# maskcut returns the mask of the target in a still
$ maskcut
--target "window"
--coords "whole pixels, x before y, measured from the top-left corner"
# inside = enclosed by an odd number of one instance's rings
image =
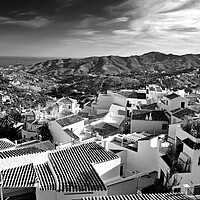
[[[198,159],[198,165],[200,165],[200,156]]]
[[[168,124],[162,124],[162,128],[163,130],[167,130],[168,128]]]
[[[71,109],[71,106],[69,104],[68,108]]]
[[[200,193],[200,185],[196,185],[195,187],[194,185],[194,189],[193,194],[195,195],[199,195]]]
[[[181,108],[184,108],[185,106],[185,102],[181,102]]]
[[[122,164],[120,167],[120,176],[123,176],[123,170],[124,172],[123,166]]]

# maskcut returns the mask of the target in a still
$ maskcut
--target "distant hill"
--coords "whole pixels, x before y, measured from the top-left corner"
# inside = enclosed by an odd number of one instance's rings
[[[198,54],[175,55],[171,54],[166,54],[158,52],[151,52],[138,56],[133,56],[125,57],[117,56],[109,55],[111,56],[94,57],[90,57],[79,59],[72,58],[64,59],[60,59],[48,60],[44,62],[41,62],[26,66],[23,70],[30,73],[35,74],[44,74],[56,76],[61,76],[71,74],[106,74],[115,75],[119,74],[132,72],[137,71],[141,72],[142,71],[146,71],[150,72],[156,71],[160,72],[164,71],[168,73],[180,70],[192,68],[197,69],[195,68],[200,68],[200,55]]]

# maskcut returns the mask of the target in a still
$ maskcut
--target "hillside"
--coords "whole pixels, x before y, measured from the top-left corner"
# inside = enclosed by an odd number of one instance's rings
[[[157,52],[152,52],[137,56],[123,57],[117,56],[113,56],[91,57],[79,59],[72,58],[66,59],[60,59],[48,60],[44,62],[37,63],[23,67],[23,71],[35,74],[44,74],[54,76],[63,76],[71,74],[75,75],[76,74],[96,74],[98,75],[103,74],[114,75],[133,72],[142,72],[146,71],[149,72],[153,72],[157,71],[160,72],[164,71],[169,73],[185,69],[189,69],[193,68],[195,69],[200,68],[200,55],[191,54],[181,55],[165,54]]]

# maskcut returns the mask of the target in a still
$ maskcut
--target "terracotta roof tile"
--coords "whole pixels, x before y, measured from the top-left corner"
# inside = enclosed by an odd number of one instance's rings
[[[118,158],[113,152],[105,150],[103,147],[94,142],[89,143],[85,143],[78,145],[73,146],[69,148],[51,153],[49,155],[49,159],[52,165],[59,182],[58,191],[74,192],[93,191],[98,191],[107,190],[105,185],[93,167],[91,163],[99,163]]]
[[[78,115],[69,115],[71,116],[67,116],[56,120],[56,121],[60,126],[64,127],[81,121],[84,119],[80,116]]]
[[[35,182],[36,178],[35,172],[33,166],[33,164],[27,164],[29,165],[18,166],[20,167],[11,168],[4,170],[1,171],[3,178],[3,182],[2,187],[6,188],[15,187],[34,187]]]
[[[37,165],[35,168],[37,176],[38,176],[39,182],[39,186],[40,190],[56,190],[56,182],[54,177],[48,164],[49,163],[45,163],[43,164]]]
[[[181,96],[175,93],[173,93],[166,96],[168,99],[173,99]]]
[[[0,139],[0,150],[6,149],[12,147],[16,146],[15,145],[15,143],[14,145],[11,141],[3,140],[5,139]]]
[[[192,199],[188,197],[184,194],[180,193],[156,193],[152,194],[133,194],[123,195],[107,196],[85,197],[81,199],[83,200],[190,200]]]
[[[27,147],[25,148],[16,149],[12,150],[8,150],[6,151],[0,152],[0,159],[8,158],[13,157],[25,155],[37,153],[43,152],[45,151],[36,147]]]
[[[191,117],[195,116],[196,111],[195,113],[195,111],[188,108],[183,108],[185,109],[182,109],[174,113],[173,116],[177,117],[178,118],[183,120],[186,116],[193,116]]]

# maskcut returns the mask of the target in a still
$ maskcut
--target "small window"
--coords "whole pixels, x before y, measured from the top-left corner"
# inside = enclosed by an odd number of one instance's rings
[[[195,195],[199,195],[200,193],[200,185],[196,185],[195,187],[194,185],[194,189],[193,194]]]
[[[71,106],[69,104],[68,108],[71,109]]]
[[[163,130],[167,130],[168,128],[168,124],[162,124],[162,128]]]
[[[198,159],[198,165],[200,165],[200,156]]]

